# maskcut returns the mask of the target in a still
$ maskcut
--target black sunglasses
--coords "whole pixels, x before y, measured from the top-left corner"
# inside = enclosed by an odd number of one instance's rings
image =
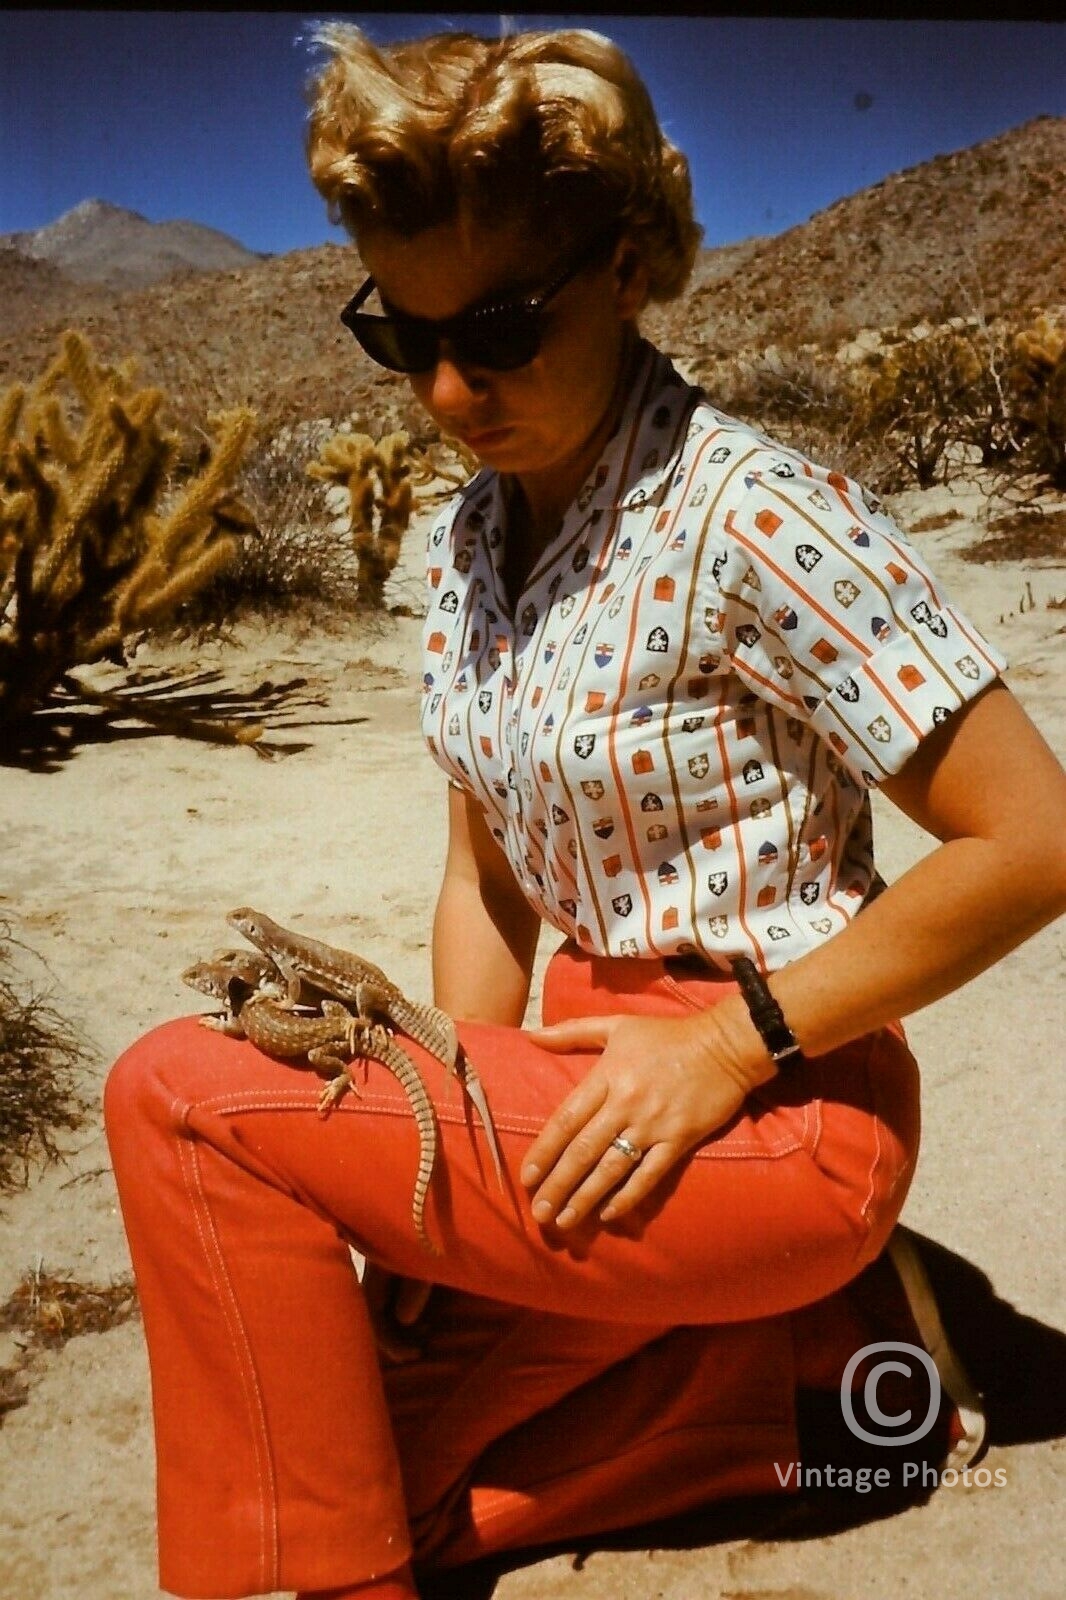
[[[371,359],[389,370],[409,374],[430,371],[440,358],[442,341],[447,341],[457,362],[496,371],[514,370],[530,363],[539,352],[543,337],[543,313],[551,300],[618,237],[616,229],[609,238],[600,233],[580,256],[540,293],[520,300],[487,303],[446,319],[432,320],[396,313],[385,317],[360,311],[376,286],[373,277],[367,279],[339,317]]]

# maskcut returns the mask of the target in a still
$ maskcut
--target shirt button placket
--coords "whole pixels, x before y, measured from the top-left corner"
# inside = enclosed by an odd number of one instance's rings
[[[511,704],[506,726],[506,737],[511,777],[509,784],[511,820],[515,843],[513,862],[520,863],[521,882],[527,894],[532,895],[536,890],[527,859],[527,828],[525,820],[525,806],[519,769],[519,747],[521,738],[518,713],[518,685],[522,675],[524,659],[519,659],[514,651],[515,637],[511,632],[505,656],[501,648],[501,657],[505,672],[508,698]]]

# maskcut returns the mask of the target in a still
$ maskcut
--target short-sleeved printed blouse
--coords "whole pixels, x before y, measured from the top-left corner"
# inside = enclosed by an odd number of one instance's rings
[[[841,930],[861,906],[875,877],[869,790],[901,767],[925,734],[992,681],[1007,663],[955,607],[910,542],[867,492],[716,409],[647,343],[622,422],[511,610],[501,576],[506,518],[500,479],[488,470],[475,477],[429,532],[429,610],[424,629],[423,734],[437,763],[479,802],[529,901],[540,915],[588,952],[635,957],[697,954],[720,969],[741,953],[772,971]]]

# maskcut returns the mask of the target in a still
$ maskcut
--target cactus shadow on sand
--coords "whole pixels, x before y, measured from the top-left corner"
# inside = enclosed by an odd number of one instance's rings
[[[119,689],[93,690],[70,675],[62,678],[45,702],[0,728],[0,763],[40,771],[55,770],[82,746],[147,738],[167,734],[217,743],[246,744],[262,759],[274,759],[308,749],[310,741],[267,739],[265,718],[284,713],[288,720],[271,725],[275,731],[303,728],[334,719],[292,718],[292,713],[326,705],[324,696],[304,692],[308,680],[298,677],[278,684],[267,679],[252,689],[224,688],[220,671],[206,670],[178,679],[163,670],[132,674]],[[364,717],[346,717],[347,724],[369,720]]]

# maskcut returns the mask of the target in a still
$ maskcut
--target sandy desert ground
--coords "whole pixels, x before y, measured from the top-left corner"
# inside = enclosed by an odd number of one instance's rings
[[[48,966],[26,968],[39,982],[50,973],[57,1005],[91,1037],[95,1095],[111,1058],[149,1026],[199,1005],[178,977],[184,965],[226,940],[224,912],[247,901],[371,955],[411,993],[428,993],[430,913],[444,848],[444,782],[417,740],[418,618],[397,616],[373,630],[345,620],[243,625],[225,642],[145,648],[136,666],[218,670],[228,688],[303,677],[322,703],[284,715],[268,737],[305,746],[278,759],[128,728],[105,741],[85,742],[51,773],[1,768],[3,857],[0,914]],[[1004,1400],[987,1466],[1005,1471],[1003,1487],[943,1487],[924,1504],[838,1532],[804,1539],[754,1539],[728,1528],[697,1548],[595,1549],[577,1564],[565,1553],[506,1571],[494,1591],[499,1600],[698,1600],[716,1595],[748,1600],[881,1600],[895,1595],[952,1600],[1056,1600],[1066,1589],[1059,1534],[1064,1473],[1061,1373],[1063,1290],[1062,1038],[1066,1032],[1066,924],[1047,929],[982,979],[912,1020],[909,1030],[925,1069],[925,1145],[904,1220],[988,1277],[994,1292],[964,1316],[960,1345],[989,1335]],[[150,1600],[156,1593],[147,1363],[137,1320],[106,1333],[76,1338],[41,1363],[27,1404],[7,1415],[0,1430],[0,1596],[5,1600]],[[953,507],[962,515],[941,531],[915,536],[962,605],[1011,658],[1010,683],[1054,747],[1066,755],[1066,680],[1063,673],[1066,567],[1047,562],[970,565],[958,552],[975,537],[979,496],[973,485],[897,497],[891,505],[904,524]],[[34,1264],[100,1282],[129,1270],[103,1136],[95,1122],[73,1141],[70,1156],[0,1206],[0,1303]],[[890,879],[931,845],[913,826],[877,803],[880,868]],[[420,540],[413,529],[393,598],[416,598]],[[1058,1359],[1059,1395],[1047,1376],[1047,1359]],[[93,681],[118,682],[118,673],[101,668]],[[12,1354],[0,1335],[0,1366]]]

